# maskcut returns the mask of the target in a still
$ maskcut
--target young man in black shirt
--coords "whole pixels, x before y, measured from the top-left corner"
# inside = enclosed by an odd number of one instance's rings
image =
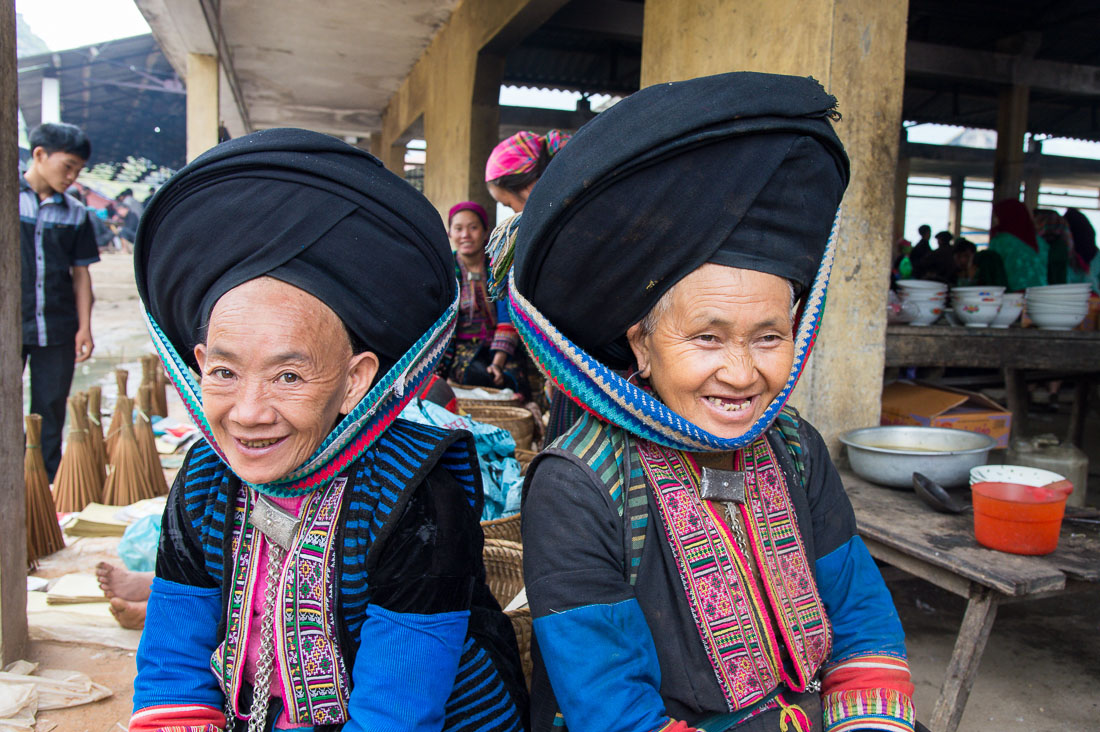
[[[48,474],[52,480],[61,458],[61,435],[75,363],[87,360],[95,349],[91,331],[92,290],[89,265],[99,260],[94,231],[84,205],[66,193],[90,157],[91,145],[84,133],[74,125],[47,123],[32,130],[29,140],[33,155],[26,172],[20,179],[19,205],[22,266],[22,355],[24,367],[30,361],[31,389],[31,411],[42,416],[42,450]]]

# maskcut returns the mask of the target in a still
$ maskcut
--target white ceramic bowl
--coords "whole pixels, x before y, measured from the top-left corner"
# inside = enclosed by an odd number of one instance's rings
[[[970,485],[980,482],[1005,482],[1031,486],[1043,486],[1053,482],[1065,479],[1065,477],[1054,472],[1032,467],[1012,465],[983,465],[972,468],[969,475]]]
[[[1084,319],[1084,315],[1040,312],[1036,313],[1029,310],[1029,317],[1035,325],[1041,329],[1065,331],[1071,330],[1079,324]]]
[[[990,323],[990,327],[997,328],[1007,328],[1019,318],[1024,307],[1022,294],[1017,298],[1009,299],[1009,295],[1005,295],[998,313]]]
[[[915,279],[907,279],[897,281],[898,287],[909,289],[918,289],[947,290],[948,286],[944,283],[936,281]]]
[[[908,299],[904,299],[905,303],[912,305],[917,309],[917,313],[912,319],[909,324],[915,326],[926,326],[930,325],[934,322],[943,314],[945,298],[933,299],[923,298],[912,298]]]
[[[1081,304],[1052,304],[1028,302],[1027,307],[1029,315],[1036,314],[1062,314],[1066,315],[1079,314],[1082,318],[1088,311],[1088,307],[1087,303]]]
[[[1030,287],[1026,290],[1029,296],[1032,294],[1047,294],[1058,293],[1081,292],[1088,292],[1090,288],[1090,283],[1070,283],[1066,284]]]
[[[980,295],[984,296],[993,295],[1004,295],[1006,288],[1002,286],[964,286],[962,287],[952,287],[950,292],[954,295]]]
[[[997,315],[1001,307],[1001,299],[997,298],[959,298],[954,301],[953,308],[956,317],[968,327],[984,327],[989,325]]]

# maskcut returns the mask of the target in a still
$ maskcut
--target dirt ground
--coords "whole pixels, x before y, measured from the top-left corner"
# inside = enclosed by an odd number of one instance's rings
[[[960,727],[963,731],[1029,732],[1073,732],[1100,729],[1100,586],[1077,594],[1001,607]],[[888,582],[906,631],[919,719],[929,720],[966,605],[963,600],[920,580],[901,578]],[[45,667],[80,670],[115,691],[111,698],[75,709],[40,713],[38,730],[73,732],[106,732],[125,728],[129,714],[135,668],[133,652],[94,645],[34,641],[28,656]],[[102,382],[105,399],[114,393],[110,370],[119,364],[136,364],[137,356],[151,350],[140,314],[140,307],[133,284],[130,257],[111,253],[91,269],[97,299],[92,324],[97,347],[93,361],[78,372],[76,389]],[[1094,413],[1087,425],[1087,448],[1093,464],[1089,504],[1100,504],[1100,423]],[[1061,427],[1067,415],[1036,415],[1026,429],[1030,434]],[[173,416],[184,416],[177,397],[170,393],[170,410]]]

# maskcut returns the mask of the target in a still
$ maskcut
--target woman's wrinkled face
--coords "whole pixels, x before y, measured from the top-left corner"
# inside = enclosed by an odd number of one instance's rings
[[[483,253],[486,241],[487,231],[480,218],[473,211],[463,210],[458,212],[452,217],[448,231],[452,247],[458,254],[468,257],[473,257]]]
[[[378,370],[378,357],[370,351],[353,356],[349,338],[340,317],[317,298],[293,286],[265,276],[233,288],[218,300],[210,316],[206,340],[194,349],[200,371],[204,413],[231,468],[242,480],[260,485],[284,477],[313,454],[341,416],[351,410],[366,393]]]
[[[719,437],[730,439],[744,435],[782,389],[790,374],[794,356],[791,288],[788,282],[779,276],[707,263],[683,279],[665,296],[669,299],[655,308],[657,319],[652,333],[644,333],[642,323],[633,326],[626,332],[641,372],[667,406],[694,424]]]

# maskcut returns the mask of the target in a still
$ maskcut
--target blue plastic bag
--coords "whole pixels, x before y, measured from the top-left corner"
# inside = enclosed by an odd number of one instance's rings
[[[158,514],[142,517],[126,528],[118,547],[118,554],[127,568],[132,571],[143,572],[149,572],[154,571],[161,530],[162,515]]]

